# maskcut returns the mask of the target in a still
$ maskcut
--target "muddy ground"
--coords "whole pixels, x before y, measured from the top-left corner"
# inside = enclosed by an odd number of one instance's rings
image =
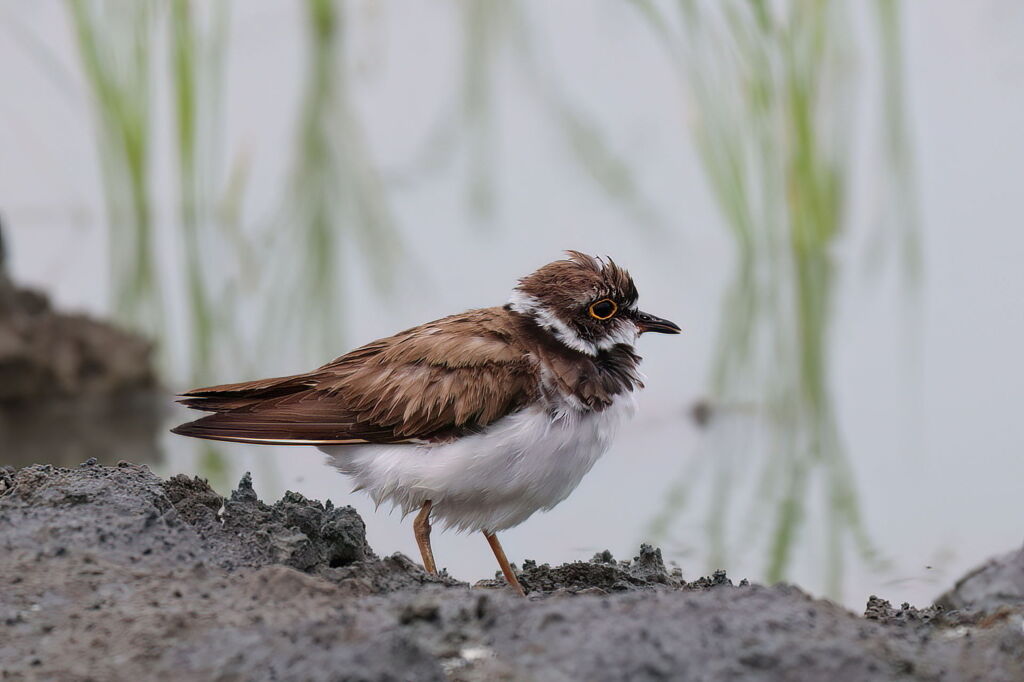
[[[961,581],[936,606],[919,610],[870,598],[864,616],[808,596],[795,587],[735,584],[723,573],[690,582],[664,566],[659,551],[645,546],[631,561],[617,561],[606,553],[589,561],[554,567],[527,562],[520,578],[531,594],[523,600],[494,582],[471,586],[451,578],[430,577],[404,555],[379,556],[367,545],[362,518],[349,507],[336,508],[290,493],[272,505],[260,503],[246,477],[227,500],[218,496],[202,481],[179,476],[163,482],[144,467],[123,463],[113,468],[91,464],[69,469],[41,466],[0,470],[0,680],[778,680],[1024,680],[1024,550],[996,559]]]

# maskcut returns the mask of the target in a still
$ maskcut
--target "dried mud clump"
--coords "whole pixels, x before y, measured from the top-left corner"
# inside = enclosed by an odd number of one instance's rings
[[[660,550],[647,544],[642,544],[638,555],[631,560],[616,560],[608,550],[595,554],[590,561],[571,562],[554,567],[531,560],[524,561],[522,569],[517,571],[517,577],[530,595],[549,595],[578,594],[591,595],[640,591],[704,590],[721,586],[734,586],[725,571],[716,571],[710,576],[701,577],[689,583],[683,579],[682,569],[676,567],[667,569]],[[495,580],[478,581],[477,587],[504,587],[504,581],[497,572]],[[743,579],[738,585],[743,588],[749,584]]]
[[[939,606],[932,606],[921,609],[912,606],[908,603],[904,602],[898,610],[888,601],[873,595],[868,600],[864,615],[865,619],[889,625],[918,625],[927,624],[943,616],[943,608]]]
[[[380,559],[366,541],[365,523],[351,506],[336,507],[329,501],[324,504],[293,492],[286,492],[282,499],[270,505],[261,502],[254,491],[250,474],[246,473],[229,497],[223,498],[211,489],[205,480],[178,475],[163,484],[167,496],[178,512],[192,527],[220,566],[228,570],[277,564],[315,575],[343,585],[351,592],[369,594],[430,583],[448,585],[461,584],[446,577],[429,576],[404,556],[396,555]]]
[[[335,508],[329,501],[325,506],[291,491],[271,506],[258,501],[249,473],[245,475],[227,500],[216,494],[203,479],[174,476],[163,485],[168,498],[185,520],[193,526],[204,541],[216,549],[221,562],[226,568],[280,564],[302,571],[316,573],[323,569],[350,565],[356,562],[376,558],[366,541],[364,523],[352,507]]]

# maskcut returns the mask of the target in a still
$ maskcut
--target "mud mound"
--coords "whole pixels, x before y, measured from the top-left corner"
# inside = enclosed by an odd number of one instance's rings
[[[291,492],[269,506],[257,499],[247,476],[229,498],[218,497],[203,480],[179,476],[163,482],[144,467],[88,465],[70,469],[41,466],[0,469],[0,678],[13,680],[266,679],[293,680],[701,679],[708,680],[1024,680],[1024,610],[1012,602],[988,611],[974,603],[970,619],[934,609],[895,608],[883,600],[872,600],[865,619],[790,586],[733,585],[724,573],[686,583],[678,569],[667,569],[657,549],[645,546],[631,561],[616,561],[607,551],[588,561],[553,567],[526,561],[520,576],[532,593],[520,599],[496,582],[476,587],[428,575],[402,554],[380,559],[366,543],[363,521],[351,508],[327,505]]]
[[[161,458],[156,443],[162,413],[167,409],[166,396],[159,396],[156,376],[152,363],[152,345],[141,337],[90,317],[54,311],[45,294],[13,285],[0,264],[0,451],[6,464],[56,463],[71,465],[95,457],[111,464],[128,457],[157,461]]]
[[[983,609],[992,610],[1008,604],[1024,605],[1024,547],[1022,549],[991,559],[958,581],[953,589],[941,596],[938,602],[947,609]]]
[[[151,361],[152,345],[139,336],[83,315],[67,314],[54,311],[45,295],[36,291],[15,287],[0,268],[0,406],[20,405],[44,400],[94,398],[152,389],[157,385]]]

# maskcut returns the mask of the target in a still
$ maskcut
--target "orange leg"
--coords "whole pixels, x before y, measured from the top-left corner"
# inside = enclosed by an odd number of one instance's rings
[[[424,503],[413,524],[415,537],[422,557],[423,565],[426,571],[431,574],[437,574],[436,567],[430,543],[430,537],[431,527],[429,521],[430,511],[433,504],[429,500]]]
[[[515,575],[496,535],[485,531],[484,534],[487,539],[490,546],[509,585],[521,596],[525,596],[525,592]]]

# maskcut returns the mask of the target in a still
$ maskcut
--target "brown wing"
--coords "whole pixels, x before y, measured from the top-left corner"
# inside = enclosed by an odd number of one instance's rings
[[[202,438],[254,443],[323,445],[367,443],[394,443],[444,440],[478,430],[536,398],[538,380],[535,365],[515,340],[514,322],[503,308],[472,311],[433,322],[363,346],[308,374],[191,390],[180,398],[183,405],[215,413],[172,429],[175,433]]]

